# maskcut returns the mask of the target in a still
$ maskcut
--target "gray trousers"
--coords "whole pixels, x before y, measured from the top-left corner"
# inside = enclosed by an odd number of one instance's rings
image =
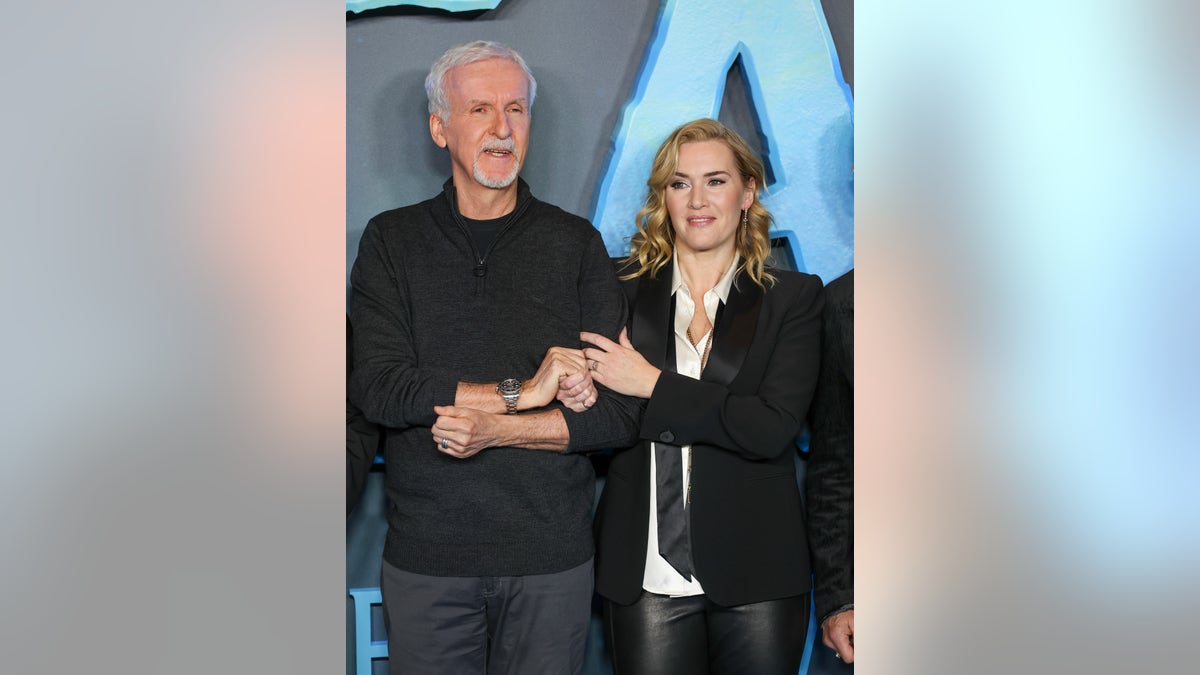
[[[591,612],[593,585],[593,565],[592,561],[559,573],[504,577],[445,577],[421,575],[400,570],[384,561],[381,572],[381,587],[391,675],[574,675],[582,670]]]

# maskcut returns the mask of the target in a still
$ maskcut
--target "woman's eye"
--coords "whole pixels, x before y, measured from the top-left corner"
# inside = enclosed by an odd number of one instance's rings
[[[671,183],[670,183],[669,187],[677,190],[686,188],[687,184],[681,181],[676,181]]]

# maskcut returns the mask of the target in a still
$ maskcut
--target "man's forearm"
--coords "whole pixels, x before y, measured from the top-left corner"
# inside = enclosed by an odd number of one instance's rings
[[[551,347],[547,351],[538,370],[521,384],[515,407],[518,412],[543,408],[554,400],[562,378],[586,369],[587,365],[581,350],[558,347]],[[498,383],[472,383],[459,381],[457,385],[454,406],[470,408],[493,414],[507,414],[505,399],[497,389]]]
[[[570,435],[569,429],[560,409],[517,415],[487,413],[477,409],[455,406],[436,406],[435,413],[439,416],[431,429],[432,439],[442,452],[460,458],[467,458],[490,448],[501,447],[516,447],[537,450],[562,451],[569,447]]]
[[[506,414],[506,409],[503,398],[496,391],[496,383],[469,383],[460,381],[457,386],[454,406],[471,408],[493,414]]]
[[[556,409],[516,415],[505,415],[498,420],[499,430],[498,445],[524,448],[536,450],[563,451],[569,446],[570,434],[561,410]]]
[[[497,383],[469,383],[460,381],[457,386],[454,406],[470,408],[493,414],[507,414],[504,398],[497,392]],[[518,412],[544,407],[545,403],[535,400],[534,392],[528,392],[523,388],[517,400],[516,407]]]

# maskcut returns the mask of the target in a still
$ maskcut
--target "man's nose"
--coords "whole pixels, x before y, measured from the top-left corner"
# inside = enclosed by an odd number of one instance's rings
[[[500,111],[496,116],[493,126],[493,134],[499,138],[506,138],[511,135],[511,125],[506,111]]]

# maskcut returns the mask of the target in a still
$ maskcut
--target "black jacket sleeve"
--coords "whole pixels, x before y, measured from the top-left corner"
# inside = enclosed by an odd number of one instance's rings
[[[840,607],[853,603],[853,446],[853,271],[828,284],[827,291],[821,373],[811,415],[812,439],[806,478],[808,501],[808,528],[814,568],[814,599],[817,619],[821,620]]]

